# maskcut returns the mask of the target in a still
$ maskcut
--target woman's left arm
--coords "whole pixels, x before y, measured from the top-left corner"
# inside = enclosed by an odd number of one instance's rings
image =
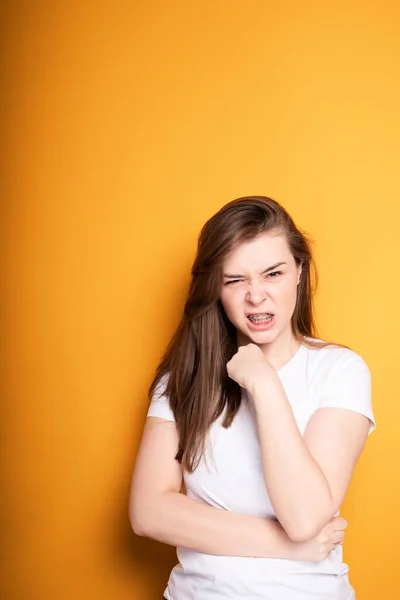
[[[342,408],[320,408],[311,416],[303,437],[299,430],[281,381],[272,366],[265,368],[265,358],[260,356],[260,349],[252,344],[240,349],[227,366],[229,375],[250,392],[255,404],[265,483],[268,494],[277,517],[291,539],[295,541],[304,541],[313,537],[337,512],[345,496],[353,471],[367,439],[370,420],[364,415]]]

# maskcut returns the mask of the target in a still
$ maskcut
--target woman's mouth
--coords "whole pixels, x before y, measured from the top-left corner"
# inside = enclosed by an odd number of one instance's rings
[[[275,315],[270,313],[260,313],[258,314],[251,314],[247,315],[248,324],[250,329],[254,330],[261,329],[265,329],[273,325]]]

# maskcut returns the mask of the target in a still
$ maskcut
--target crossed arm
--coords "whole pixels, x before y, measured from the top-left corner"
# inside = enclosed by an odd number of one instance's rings
[[[133,477],[129,509],[131,522],[135,533],[175,546],[191,548],[203,553],[230,556],[285,558],[295,560],[321,560],[320,550],[316,546],[312,536],[289,535],[279,521],[225,511],[200,503],[180,493],[182,482],[182,470],[175,458],[178,442],[178,437],[175,423],[158,418],[151,417],[147,419]],[[333,538],[336,542],[343,540],[343,530],[346,525],[342,525]],[[320,529],[331,520],[333,513],[327,516]],[[285,510],[291,507],[284,505]]]
[[[274,510],[280,522],[291,539],[299,541],[310,539],[335,515],[343,501],[355,466],[367,439],[369,427],[369,420],[366,416],[345,408],[320,408],[312,415],[302,436],[298,428],[291,408],[280,380],[276,377],[268,382],[268,387],[264,384],[256,386],[252,394],[255,402],[265,484]]]
[[[148,417],[146,423],[133,475],[129,509],[132,526],[136,534],[149,537],[174,546],[190,548],[208,554],[231,556],[294,558],[299,554],[299,545],[290,539],[278,521],[240,514],[215,508],[196,501],[180,493],[182,482],[182,470],[175,458],[178,445],[178,437],[175,423],[155,417]]]

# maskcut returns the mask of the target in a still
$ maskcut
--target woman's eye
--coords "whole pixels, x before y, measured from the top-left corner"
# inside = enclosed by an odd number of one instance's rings
[[[284,273],[280,271],[276,271],[266,274],[265,277],[267,279],[274,279],[283,274]],[[241,279],[234,279],[236,280],[232,280],[225,283],[225,285],[230,285],[238,283],[245,281]]]
[[[241,281],[243,280],[235,279],[237,280],[233,280],[226,282],[225,286],[226,285],[230,285]]]

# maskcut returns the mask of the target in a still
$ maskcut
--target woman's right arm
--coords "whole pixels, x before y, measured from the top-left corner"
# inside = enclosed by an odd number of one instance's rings
[[[293,542],[277,520],[235,513],[210,506],[194,500],[181,493],[182,479],[182,468],[175,458],[178,446],[178,437],[175,423],[161,418],[147,417],[145,426],[132,480],[129,511],[131,524],[136,535],[149,537],[167,544],[193,549],[208,554],[231,556],[280,558],[315,561],[324,559],[332,549],[332,540],[340,542],[343,538],[343,531],[328,535],[327,545],[324,551],[320,551],[321,541],[315,538],[307,542]],[[335,523],[336,530],[344,530],[344,519],[336,518]]]

